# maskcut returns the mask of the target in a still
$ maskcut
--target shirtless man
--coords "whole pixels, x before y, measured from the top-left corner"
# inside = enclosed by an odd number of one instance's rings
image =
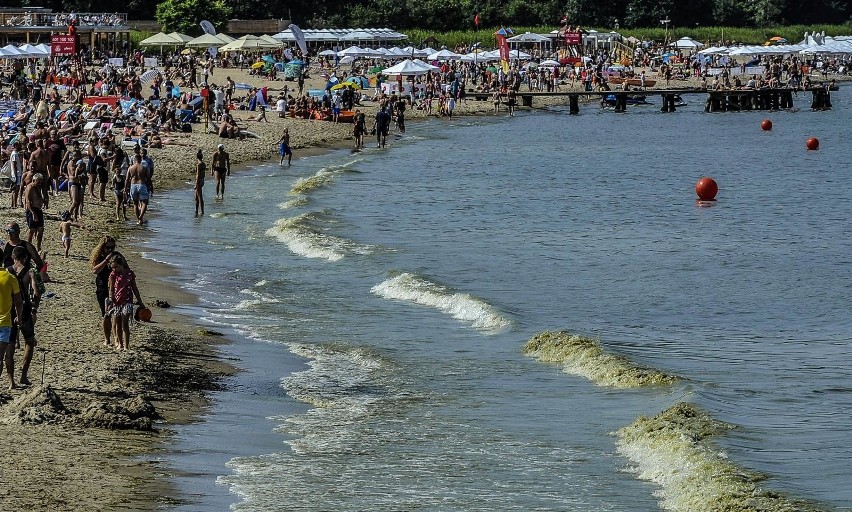
[[[49,153],[45,147],[46,139],[40,139],[36,141],[35,149],[31,151],[30,161],[34,163],[33,170],[38,173],[41,173],[45,176],[47,176],[49,167],[50,159]],[[48,190],[42,190],[43,196]]]
[[[137,224],[141,226],[144,220],[144,216],[147,210],[149,198],[149,192],[147,187],[148,179],[148,174],[146,168],[142,166],[142,156],[139,154],[133,156],[133,163],[129,166],[125,183],[125,193],[129,192],[131,198],[134,204],[134,209],[137,219]]]
[[[55,187],[58,188],[58,183],[61,165],[67,147],[56,129],[52,129],[50,133],[50,138],[46,143],[45,147],[49,156],[49,178],[42,183],[44,202],[44,208],[48,208],[49,202],[49,195]]]
[[[40,253],[43,236],[44,223],[42,187],[45,179],[41,173],[35,173],[32,177],[32,181],[27,185],[25,193],[26,220],[28,227],[28,241],[32,243],[34,237],[36,240],[35,247]]]
[[[219,144],[216,152],[213,154],[211,168],[211,174],[215,180],[216,194],[216,199],[224,199],[225,187],[225,178],[230,175],[230,164],[229,155],[225,150],[223,144]]]

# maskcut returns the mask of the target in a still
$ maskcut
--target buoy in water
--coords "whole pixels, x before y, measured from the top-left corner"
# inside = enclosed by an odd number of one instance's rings
[[[761,129],[764,131],[771,131],[773,126],[772,122],[768,119],[764,119],[761,123]]]
[[[718,185],[711,177],[701,177],[696,184],[695,190],[700,200],[705,201],[711,201],[715,200],[715,197],[718,192]]]
[[[808,150],[817,150],[819,147],[819,141],[816,137],[811,137],[806,140],[806,146]]]

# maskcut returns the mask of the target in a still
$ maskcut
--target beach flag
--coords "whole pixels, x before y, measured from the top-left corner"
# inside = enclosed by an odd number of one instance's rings
[[[205,34],[216,35],[216,31],[212,23],[207,20],[202,20],[199,24]],[[209,47],[208,50],[211,56],[215,57],[218,51],[216,47]]]
[[[298,26],[294,24],[290,24],[289,27],[304,57],[308,57],[308,53],[304,34]]]
[[[508,73],[509,69],[510,51],[508,45],[505,33],[501,34],[502,30],[496,34],[501,63],[504,73]]]
[[[478,29],[480,22],[480,15],[481,14],[477,13],[474,18],[474,23],[477,29]]]

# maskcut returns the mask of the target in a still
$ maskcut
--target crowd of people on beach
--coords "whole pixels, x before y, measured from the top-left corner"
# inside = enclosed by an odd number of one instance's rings
[[[156,175],[152,151],[169,146],[194,147],[193,184],[196,218],[205,214],[203,187],[209,172],[215,184],[216,199],[222,199],[232,163],[223,143],[253,136],[249,122],[269,122],[265,111],[274,111],[279,119],[300,119],[350,124],[355,150],[364,149],[366,136],[375,134],[377,147],[385,147],[392,127],[402,134],[410,111],[451,118],[459,104],[473,94],[491,99],[494,114],[514,114],[520,91],[559,91],[563,88],[607,88],[611,78],[639,78],[640,90],[651,78],[644,69],[650,66],[666,82],[700,75],[702,88],[811,87],[809,72],[814,63],[796,56],[763,58],[747,65],[729,58],[677,52],[664,62],[657,58],[666,47],[649,46],[629,56],[590,47],[582,59],[569,65],[539,65],[535,62],[513,62],[506,68],[485,62],[444,61],[418,76],[367,77],[382,62],[368,59],[356,62],[349,70],[319,60],[326,86],[325,90],[305,90],[312,60],[297,50],[283,49],[273,52],[273,59],[298,58],[305,64],[292,84],[281,83],[276,97],[267,87],[253,87],[233,81],[229,68],[265,62],[263,55],[170,53],[161,56],[154,70],[144,52],[123,50],[117,56],[97,49],[84,50],[77,58],[13,60],[0,76],[0,182],[10,190],[9,212],[22,215],[25,225],[9,222],[4,253],[6,273],[0,272],[0,344],[11,386],[15,386],[13,354],[24,337],[24,359],[19,384],[28,384],[27,372],[35,343],[37,313],[49,279],[43,247],[45,219],[53,208],[65,258],[74,252],[73,232],[86,228],[91,202],[112,203],[115,221],[124,222],[131,204],[137,226],[144,226]],[[102,319],[103,343],[120,351],[129,349],[129,321],[134,305],[143,306],[134,274],[112,237],[105,236],[89,257]],[[223,142],[208,159],[193,143],[190,134],[202,124]],[[276,143],[281,165],[292,163],[293,152],[289,128],[285,128]],[[567,52],[537,49],[536,58],[565,62]],[[821,70],[850,65],[845,61],[828,61]],[[275,73],[263,75],[272,83],[279,78]]]

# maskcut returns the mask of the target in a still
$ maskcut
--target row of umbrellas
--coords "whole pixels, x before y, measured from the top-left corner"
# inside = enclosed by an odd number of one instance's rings
[[[10,44],[0,49],[0,58],[9,59],[36,58],[45,58],[50,57],[51,51],[50,46],[43,44],[35,45],[25,44],[18,47]]]
[[[388,49],[382,48],[372,49],[352,46],[341,51],[325,50],[319,53],[320,56],[336,56],[340,57],[394,59],[403,57],[416,58],[425,58],[431,61],[446,61],[479,62],[497,61],[501,59],[499,51],[478,51],[465,54],[460,54],[445,49],[438,51],[431,48],[417,49],[410,47],[400,49],[396,47]],[[519,50],[510,50],[510,60],[530,59],[532,55]]]

